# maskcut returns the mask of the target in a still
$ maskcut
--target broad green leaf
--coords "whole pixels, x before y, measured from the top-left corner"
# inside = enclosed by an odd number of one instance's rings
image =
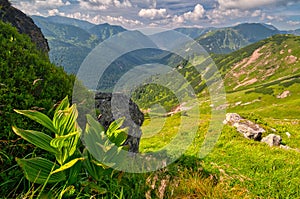
[[[19,128],[13,126],[12,128],[15,133],[20,136],[24,139],[37,147],[38,147],[54,154],[58,154],[58,150],[51,146],[50,144],[52,140],[52,138],[46,134],[41,132],[36,131],[19,129]]]
[[[112,163],[104,164],[94,160],[92,160],[92,164],[93,162],[96,166],[101,167],[104,169],[107,169],[113,167],[115,164],[116,163]]]
[[[24,115],[29,118],[37,122],[45,127],[51,131],[55,133],[56,131],[55,127],[54,127],[52,122],[50,118],[46,115],[40,112],[32,110],[13,110],[16,112],[20,114]]]
[[[79,132],[74,132],[70,134],[63,136],[59,136],[51,140],[50,145],[56,148],[59,152],[56,157],[57,161],[62,165],[69,157],[73,155],[76,150],[78,141],[80,136]]]
[[[113,136],[114,131],[115,131],[120,128],[121,128],[121,127],[123,123],[125,118],[120,118],[114,121],[110,124],[108,130],[107,128],[107,132],[106,132],[108,137],[111,138],[109,137]]]
[[[128,128],[123,128],[125,129],[119,129],[114,132],[114,139],[112,140],[110,140],[118,146],[120,146],[124,143],[128,136]]]
[[[71,137],[76,137],[78,134],[78,132],[74,132],[67,135],[63,136],[57,136],[55,139],[54,137],[50,143],[50,145],[56,148],[60,148],[59,149],[67,145],[66,144],[65,142],[68,141],[66,140],[73,138]]]
[[[68,110],[68,117],[66,125],[67,127],[67,132],[73,132],[76,128],[77,124],[76,126],[76,120],[78,117],[78,112],[76,104],[73,104]]]
[[[71,132],[74,132],[78,127],[76,120],[78,116],[78,112],[76,107],[76,103],[69,108],[68,106],[66,109],[62,110],[58,110],[55,114],[53,120],[53,124],[54,126],[57,130],[57,134],[61,136],[64,135],[66,135]]]
[[[87,119],[87,124],[92,127],[96,129],[97,131],[102,132],[104,131],[104,127],[90,115],[88,114],[86,115]]]
[[[81,161],[85,159],[83,158],[78,158],[74,159],[63,165],[59,168],[55,170],[52,172],[50,173],[53,174],[54,174],[65,170],[70,168],[74,165],[79,161]]]
[[[80,177],[80,174],[82,166],[83,161],[86,161],[85,160],[84,156],[82,161],[77,161],[77,163],[70,168],[68,172],[68,177],[69,175],[68,180],[69,184],[73,184],[77,182],[78,182],[78,178]],[[82,156],[79,152],[73,156],[72,157],[76,158],[78,157],[82,157]]]
[[[112,166],[115,164],[107,165],[101,164],[93,158],[93,156],[89,153],[87,149],[84,149],[83,154],[83,156],[85,157],[85,161],[84,159],[83,164],[85,168],[89,174],[90,175],[97,181],[100,181],[103,177],[111,174],[112,170],[109,166],[113,167]]]
[[[55,111],[55,115],[59,110],[63,110],[69,107],[70,106],[68,98],[68,96],[66,96],[60,103],[57,107]]]
[[[121,146],[125,141],[127,137],[127,132],[128,128],[126,128],[120,129],[124,121],[124,118],[119,118],[119,119],[112,122],[109,127],[106,133],[110,141],[114,143],[118,146]]]
[[[84,159],[83,164],[89,175],[91,175],[95,180],[100,181],[103,168],[101,168],[92,163],[93,160],[94,162],[92,155],[88,152],[89,151],[85,148],[83,152],[83,156],[85,157],[85,161]]]
[[[89,151],[93,156],[95,158],[98,160],[102,160],[105,155],[106,150],[105,145],[105,144],[108,140],[107,136],[105,134],[104,129],[99,122],[95,120],[92,116],[88,115],[87,116],[87,122],[84,135],[83,138],[84,138],[84,142]]]
[[[57,134],[60,135],[64,135],[64,133],[66,126],[64,124],[66,119],[65,114],[64,112],[68,109],[70,105],[69,102],[67,95],[60,103],[56,108],[55,111],[53,119],[53,125],[57,130]]]
[[[64,172],[58,172],[52,175],[51,176],[51,171],[58,169],[58,165],[55,164],[55,163],[43,158],[20,159],[18,159],[17,157],[16,160],[19,166],[23,169],[25,176],[29,181],[40,184],[49,183],[55,183],[59,182],[64,181],[66,180],[66,176]]]

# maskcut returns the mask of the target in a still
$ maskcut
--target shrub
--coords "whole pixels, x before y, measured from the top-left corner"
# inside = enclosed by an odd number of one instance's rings
[[[25,118],[14,112],[13,109],[26,109],[39,110],[49,115],[53,115],[52,106],[67,95],[72,95],[73,83],[76,77],[68,75],[60,68],[50,63],[48,58],[44,53],[39,51],[27,35],[19,34],[16,28],[14,28],[9,24],[4,23],[0,21],[0,111],[0,146],[1,150],[0,157],[0,180],[8,188],[15,187],[20,183],[21,173],[17,170],[6,170],[12,167],[15,163],[14,157],[19,156],[24,156],[24,154],[28,154],[34,150],[39,153],[34,147],[19,139],[12,131],[11,126],[15,125],[21,128],[41,128],[41,126],[32,122],[27,118]],[[1,182],[1,188],[0,195],[7,194],[7,190],[3,187]]]
[[[16,158],[17,163],[22,169],[27,180],[35,184],[42,184],[43,186],[38,188],[39,196],[43,191],[47,184],[53,184],[58,183],[62,187],[69,187],[74,184],[73,190],[80,189],[79,184],[88,187],[87,189],[96,189],[102,193],[106,192],[101,183],[105,176],[113,176],[113,170],[109,168],[110,164],[109,159],[118,154],[122,148],[121,144],[126,140],[125,129],[120,129],[123,122],[122,118],[111,123],[106,133],[100,123],[94,119],[89,115],[87,115],[87,122],[85,130],[82,137],[88,148],[81,150],[83,148],[79,139],[82,133],[82,131],[77,122],[78,112],[75,103],[71,107],[67,97],[57,106],[52,120],[47,116],[41,112],[29,110],[15,110],[15,112],[24,115],[40,124],[51,132],[51,134],[33,130],[24,130],[14,126],[12,128],[14,132],[25,140],[55,157],[54,160],[42,157],[24,158]],[[59,193],[60,196],[64,195],[64,188]],[[90,182],[89,178],[93,178],[96,182]],[[92,151],[92,156],[87,149],[88,149]],[[97,161],[102,159],[105,163]],[[81,169],[83,165],[85,170]]]

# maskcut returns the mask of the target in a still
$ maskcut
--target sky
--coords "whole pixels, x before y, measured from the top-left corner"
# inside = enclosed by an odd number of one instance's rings
[[[9,0],[13,5],[28,15],[52,16],[57,15],[84,20],[97,24],[108,23],[114,25],[120,25],[128,29],[150,28],[155,27],[166,28],[189,27],[224,27],[231,26],[242,23],[251,23],[256,22],[270,24],[281,30],[292,30],[300,28],[300,0]]]

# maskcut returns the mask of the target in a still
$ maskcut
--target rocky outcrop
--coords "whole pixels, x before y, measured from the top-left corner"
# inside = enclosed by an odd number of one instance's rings
[[[104,127],[107,130],[110,124],[116,119],[120,118],[125,117],[125,120],[122,127],[129,127],[128,136],[124,144],[129,146],[129,152],[135,153],[139,153],[139,146],[140,140],[142,133],[140,128],[143,123],[144,119],[144,114],[140,111],[138,106],[129,98],[126,95],[118,93],[97,93],[95,96],[95,106],[100,112],[100,116],[99,114],[98,120]]]
[[[32,42],[36,44],[37,48],[46,53],[50,52],[49,51],[49,47],[47,41],[41,31],[34,23],[32,19],[25,14],[19,10],[11,6],[10,2],[7,0],[0,0],[0,20],[9,23],[13,26],[16,27],[21,34],[26,34],[31,38]]]
[[[265,131],[264,129],[257,124],[254,123],[241,117],[241,116],[235,113],[227,113],[226,116],[226,118],[223,123],[232,126],[236,127],[237,131],[243,134],[245,138],[252,139],[258,141],[260,141],[262,138],[262,133],[266,132]]]
[[[287,97],[290,96],[290,91],[284,91],[284,92],[276,96],[278,99],[282,99]]]
[[[281,136],[274,134],[270,134],[265,137],[262,138],[262,133],[266,132],[264,129],[257,124],[254,123],[241,117],[239,114],[235,113],[226,113],[226,119],[222,122],[225,124],[236,127],[237,131],[243,134],[245,138],[256,140],[254,141],[259,141],[267,144],[271,147],[275,146],[279,146],[280,148],[287,149],[287,150],[292,149],[291,147],[281,144],[282,140]],[[290,133],[287,132],[286,136],[291,137]],[[277,131],[274,129],[270,129],[275,132]]]
[[[268,136],[262,138],[261,142],[263,142],[267,144],[272,147],[273,146],[280,146],[282,140],[281,136],[273,134],[269,134]]]

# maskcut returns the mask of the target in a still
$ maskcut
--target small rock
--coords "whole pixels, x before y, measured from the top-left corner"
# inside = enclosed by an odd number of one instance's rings
[[[286,132],[287,137],[290,138],[291,136],[292,135],[288,132]]]
[[[284,91],[284,92],[278,95],[277,96],[278,99],[282,99],[287,97],[290,96],[290,91]]]
[[[288,150],[292,149],[292,148],[286,145],[280,145],[280,148]]]
[[[262,137],[262,133],[263,133],[266,131],[258,125],[248,120],[244,119],[239,115],[235,113],[227,113],[226,115],[226,119],[222,122],[225,124],[236,127],[237,131],[243,134],[245,138],[252,139],[258,141],[260,141]]]
[[[240,102],[236,102],[235,105],[236,106],[243,104],[242,103],[242,101],[238,101]]]
[[[267,143],[268,145],[272,147],[273,146],[280,146],[282,139],[279,135],[271,134],[269,134],[269,135],[263,138],[262,138],[261,142]]]

